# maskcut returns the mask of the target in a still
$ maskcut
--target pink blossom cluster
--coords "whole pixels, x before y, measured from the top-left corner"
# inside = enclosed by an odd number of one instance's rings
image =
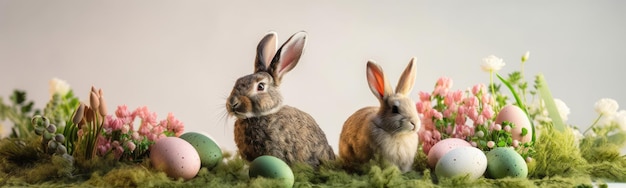
[[[491,127],[494,119],[494,110],[495,100],[487,93],[485,84],[478,84],[464,91],[459,90],[455,91],[451,91],[453,82],[450,78],[442,77],[437,80],[435,87],[432,93],[422,92],[419,93],[419,99],[416,105],[417,110],[421,117],[422,126],[418,133],[420,141],[422,144],[424,153],[428,153],[431,147],[439,141],[446,138],[458,138],[468,140],[474,135],[475,127],[480,126],[486,126]]]
[[[180,136],[184,130],[184,124],[174,117],[172,113],[169,113],[167,119],[158,122],[156,113],[149,111],[147,107],[140,107],[133,111],[129,111],[127,105],[121,105],[116,109],[115,116],[109,115],[106,116],[102,127],[104,132],[97,137],[97,155],[104,156],[111,152],[113,153],[116,159],[138,156],[147,151],[148,147],[157,140],[169,136]],[[137,131],[134,127],[134,122],[137,118],[141,122]]]

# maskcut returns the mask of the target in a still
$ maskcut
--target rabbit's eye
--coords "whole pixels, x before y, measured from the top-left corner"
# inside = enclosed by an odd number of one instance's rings
[[[399,109],[397,105],[396,107],[395,104],[392,108],[392,113],[398,114],[399,113]]]
[[[265,89],[265,83],[261,82],[259,83],[258,83],[257,87],[257,91],[264,91]]]

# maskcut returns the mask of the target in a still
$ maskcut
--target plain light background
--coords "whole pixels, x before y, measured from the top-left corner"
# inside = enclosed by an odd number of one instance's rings
[[[411,57],[418,57],[417,81],[411,97],[417,101],[417,91],[432,91],[435,81],[443,75],[454,79],[454,90],[467,88],[479,83],[489,84],[489,75],[480,69],[481,58],[492,54],[504,59],[506,66],[498,72],[505,75],[520,68],[520,56],[528,50],[532,53],[525,67],[526,75],[531,83],[534,75],[543,73],[555,97],[563,100],[571,110],[568,123],[585,129],[597,117],[592,107],[599,98],[614,98],[626,109],[626,91],[623,87],[624,55],[626,48],[626,1],[564,1],[560,2],[466,1],[407,2],[371,1],[114,1],[56,1],[0,0],[0,95],[6,101],[13,89],[23,89],[42,109],[49,98],[48,83],[51,78],[57,77],[67,81],[82,100],[86,102],[91,85],[102,88],[111,113],[117,105],[127,104],[131,110],[144,105],[164,119],[170,111],[185,124],[186,131],[207,132],[224,148],[234,151],[233,119],[225,116],[225,101],[236,79],[252,72],[256,45],[263,35],[270,30],[278,32],[280,44],[298,30],[306,30],[309,35],[305,51],[298,65],[284,77],[282,88],[285,103],[310,113],[318,122],[336,151],[342,125],[347,117],[359,108],[379,104],[366,85],[365,64],[369,58],[380,63],[393,86]]]

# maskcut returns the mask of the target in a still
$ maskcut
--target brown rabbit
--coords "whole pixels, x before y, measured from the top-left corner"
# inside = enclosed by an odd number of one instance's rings
[[[277,46],[276,39],[278,35],[274,32],[268,32],[258,45],[254,73],[242,77],[237,80],[230,95],[227,100],[226,107],[228,114],[237,118],[234,128],[235,141],[241,156],[249,162],[262,155],[270,155],[280,158],[290,165],[296,162],[304,162],[317,167],[322,161],[335,159],[335,155],[324,133],[313,118],[308,114],[298,109],[284,104],[279,88],[283,75],[294,68],[301,56],[306,40],[306,32],[299,32],[294,34],[276,51]]]
[[[421,123],[416,110],[415,104],[408,96],[413,88],[416,73],[415,66],[415,58],[412,58],[400,78],[395,93],[393,92],[389,83],[385,77],[382,68],[372,61],[368,61],[366,71],[368,84],[371,90],[380,102],[380,107],[366,107],[357,111],[345,121],[340,137],[339,150],[339,157],[347,168],[353,169],[357,169],[358,165],[365,163],[377,155],[399,167],[401,171],[405,172],[411,169],[418,147],[418,139],[417,130],[419,130]]]

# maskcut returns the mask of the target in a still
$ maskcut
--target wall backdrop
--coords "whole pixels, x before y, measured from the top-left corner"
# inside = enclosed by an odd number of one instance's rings
[[[530,50],[530,58],[525,67],[526,76],[544,74],[555,97],[564,101],[572,109],[567,123],[587,128],[597,116],[592,106],[601,98],[615,98],[626,110],[626,92],[622,76],[626,68],[626,1],[568,1],[558,2],[462,1],[412,2],[342,1],[66,1],[0,0],[0,95],[6,100],[13,89],[24,89],[41,109],[49,99],[48,81],[54,77],[66,80],[83,101],[87,101],[89,88],[93,85],[103,89],[110,111],[115,110],[115,106],[125,104],[131,109],[145,105],[162,119],[170,112],[185,123],[186,131],[208,132],[225,149],[234,150],[233,119],[225,116],[225,101],[236,79],[252,72],[256,44],[267,31],[275,30],[281,43],[296,31],[305,30],[309,35],[306,48],[298,66],[284,77],[282,88],[285,103],[310,113],[318,122],[336,151],[343,121],[358,108],[379,103],[366,85],[365,66],[367,59],[376,59],[394,84],[411,57],[416,56],[418,63],[417,79],[411,98],[418,100],[417,91],[432,91],[435,81],[443,75],[454,79],[453,90],[469,88],[476,83],[489,83],[489,75],[479,68],[482,58],[492,54],[504,59],[506,66],[498,72],[505,75],[520,68],[520,55]]]

